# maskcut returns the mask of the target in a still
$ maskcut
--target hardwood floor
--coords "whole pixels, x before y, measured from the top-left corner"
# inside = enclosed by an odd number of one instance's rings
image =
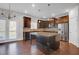
[[[14,42],[10,43],[0,44],[0,55],[44,55],[46,54],[42,52],[44,51],[42,51],[37,48],[36,42],[33,38],[32,43],[32,45],[28,39],[28,41],[24,41]],[[50,55],[79,55],[79,48],[78,48],[71,44],[67,42],[60,41],[60,48],[59,49],[55,51],[51,51]]]

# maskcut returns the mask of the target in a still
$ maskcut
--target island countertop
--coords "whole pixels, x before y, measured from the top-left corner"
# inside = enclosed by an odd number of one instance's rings
[[[56,28],[48,29],[50,28],[39,28],[35,29],[25,28],[24,27],[23,32],[49,32],[58,33],[58,29]]]

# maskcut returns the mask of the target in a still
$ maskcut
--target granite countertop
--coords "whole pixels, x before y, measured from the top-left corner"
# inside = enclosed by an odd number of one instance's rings
[[[24,28],[23,32],[49,32],[58,33],[58,29],[56,28],[48,29],[50,28],[40,28],[36,29]]]

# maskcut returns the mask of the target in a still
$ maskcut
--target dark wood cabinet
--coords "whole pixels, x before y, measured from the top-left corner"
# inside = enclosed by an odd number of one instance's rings
[[[31,26],[31,18],[29,17],[23,17],[24,21],[24,28],[30,28]]]
[[[48,21],[38,20],[38,22],[37,27],[40,28],[48,28],[49,26],[49,22]]]
[[[63,17],[58,17],[60,18],[56,20],[57,25],[58,24],[67,23],[69,22],[69,16],[61,16]]]
[[[24,30],[26,28],[31,28],[31,18],[29,17],[24,17],[26,16],[23,17],[24,21]],[[23,32],[23,39],[26,40],[30,39],[30,32]],[[27,30],[28,29],[26,29],[26,30]]]

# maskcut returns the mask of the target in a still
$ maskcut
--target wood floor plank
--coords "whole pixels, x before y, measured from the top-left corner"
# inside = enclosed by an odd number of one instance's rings
[[[10,43],[0,44],[0,55],[44,55],[46,54],[42,52],[44,51],[39,50],[39,49],[38,47],[37,49],[36,40],[32,40],[32,45],[28,39],[28,41],[24,41],[14,42]],[[51,51],[50,55],[79,55],[79,48],[78,48],[75,46],[67,42],[60,41],[60,48],[59,49],[55,51]]]

